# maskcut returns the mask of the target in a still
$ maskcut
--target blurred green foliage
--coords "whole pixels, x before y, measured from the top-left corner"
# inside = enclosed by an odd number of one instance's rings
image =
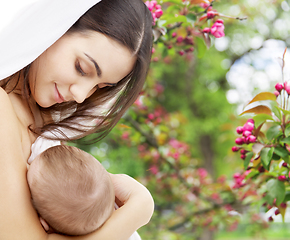
[[[180,240],[204,239],[209,240],[214,238],[213,233],[206,238],[205,232],[215,232],[222,229],[229,230],[234,230],[240,218],[228,216],[228,211],[217,207],[210,201],[199,202],[195,199],[200,197],[194,190],[198,178],[195,171],[201,167],[211,174],[207,179],[207,184],[198,182],[199,191],[207,198],[216,192],[221,199],[238,205],[232,207],[238,211],[245,208],[239,206],[242,194],[232,192],[227,184],[231,184],[231,178],[234,173],[242,169],[244,163],[230,151],[236,136],[234,130],[236,126],[242,125],[243,119],[237,118],[236,107],[227,101],[226,93],[232,86],[228,83],[226,75],[233,64],[243,56],[262,47],[264,42],[268,39],[280,39],[289,44],[289,11],[287,1],[257,0],[233,0],[229,1],[215,1],[213,6],[218,12],[228,16],[239,17],[247,16],[247,20],[241,21],[224,17],[225,31],[225,39],[223,48],[218,46],[212,38],[211,48],[205,51],[205,46],[199,40],[194,44],[195,52],[180,56],[176,53],[175,49],[166,50],[161,42],[155,45],[156,51],[153,55],[153,60],[141,100],[146,109],[140,109],[135,104],[125,116],[106,138],[92,146],[76,145],[95,156],[111,173],[125,173],[137,179],[151,191],[156,204],[156,210],[151,222],[139,231],[144,240],[151,239],[161,240],[165,239]],[[162,153],[168,148],[169,139],[175,139],[189,146],[188,153],[181,154],[176,162],[173,158],[162,156],[155,161],[153,155]],[[250,214],[244,221],[251,224],[246,229],[252,228],[251,235],[259,232],[268,225],[259,217],[253,220]],[[193,179],[190,191],[180,182],[182,178],[175,178],[176,172],[186,179]],[[257,204],[254,208],[257,213],[262,204],[251,188],[253,196],[247,197]],[[156,108],[164,110],[159,118],[150,119],[149,114],[155,114]],[[147,142],[151,139],[157,142],[158,146],[154,147]],[[261,45],[254,44],[253,39],[260,39]],[[214,211],[201,212],[208,207],[213,208]],[[223,174],[227,182],[219,183]],[[194,198],[190,202],[185,196],[190,196]],[[136,122],[142,131],[136,129]],[[246,231],[239,231],[239,235]]]

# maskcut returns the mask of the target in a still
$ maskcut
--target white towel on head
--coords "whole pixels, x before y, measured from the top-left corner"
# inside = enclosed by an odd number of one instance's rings
[[[86,11],[101,0],[15,0],[7,0],[0,3],[0,12],[1,16],[0,20],[0,80],[9,76],[18,71],[32,62],[67,31]]]

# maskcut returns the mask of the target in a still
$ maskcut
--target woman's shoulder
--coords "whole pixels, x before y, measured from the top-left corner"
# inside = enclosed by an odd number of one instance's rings
[[[10,99],[8,94],[6,92],[1,86],[0,88],[0,108],[1,116],[4,116],[3,113],[4,115],[3,111],[9,111],[14,112],[14,110]]]
[[[6,92],[1,86],[0,89],[0,113],[1,115],[0,120],[0,124],[4,122],[5,122],[5,125],[2,126],[4,126],[9,124],[10,125],[19,130],[19,122],[14,108],[10,98],[8,94]]]

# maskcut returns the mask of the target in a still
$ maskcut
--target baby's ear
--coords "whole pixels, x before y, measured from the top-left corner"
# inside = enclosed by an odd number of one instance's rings
[[[49,228],[50,228],[46,221],[42,218],[40,216],[39,220],[40,218],[40,222],[43,227],[47,233],[48,230],[49,232]]]

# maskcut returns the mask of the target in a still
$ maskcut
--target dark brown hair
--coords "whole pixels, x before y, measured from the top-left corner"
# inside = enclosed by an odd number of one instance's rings
[[[142,0],[103,0],[90,9],[70,28],[66,34],[77,33],[85,33],[88,31],[96,31],[102,33],[126,47],[133,53],[136,58],[136,62],[132,70],[125,78],[121,79],[115,87],[108,87],[100,88],[91,96],[82,103],[68,102],[54,105],[48,108],[39,108],[43,114],[52,114],[54,122],[46,123],[42,127],[32,126],[29,128],[35,133],[39,135],[46,132],[53,132],[53,137],[49,134],[49,138],[64,140],[76,140],[88,135],[94,133],[93,141],[99,140],[106,136],[110,130],[114,127],[124,113],[135,101],[143,87],[150,63],[152,43],[152,17],[150,12]],[[28,100],[31,93],[28,78],[30,65],[29,65],[11,77],[14,77],[18,75],[18,79],[24,78],[22,89],[22,95]],[[106,105],[111,99],[113,102],[105,114],[101,113],[100,109]],[[10,78],[2,81],[1,86],[5,89]],[[67,134],[69,129],[71,132]]]

